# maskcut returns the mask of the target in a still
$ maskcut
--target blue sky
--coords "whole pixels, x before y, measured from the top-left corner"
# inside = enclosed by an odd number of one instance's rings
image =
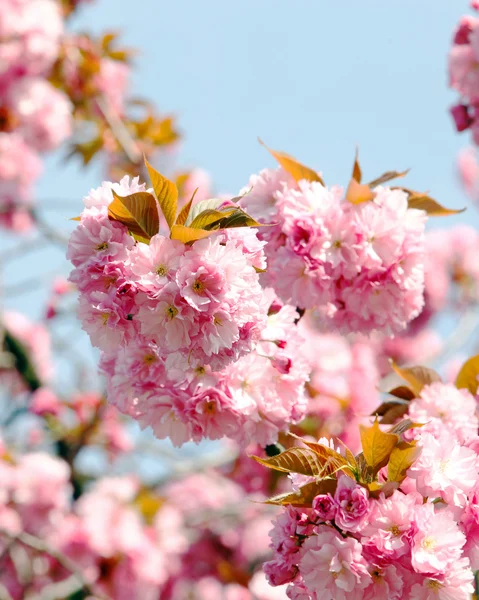
[[[453,27],[469,5],[466,1],[401,0],[332,1],[326,0],[244,0],[240,2],[139,0],[99,0],[83,8],[74,23],[75,28],[99,32],[109,28],[122,30],[126,43],[139,49],[131,87],[135,94],[154,100],[161,111],[175,114],[185,136],[178,157],[178,166],[199,166],[211,173],[218,191],[236,193],[247,181],[250,174],[275,163],[257,141],[258,135],[273,148],[285,150],[309,165],[321,170],[327,183],[347,183],[357,143],[365,176],[372,178],[387,170],[413,168],[405,183],[412,189],[427,190],[445,205],[459,207],[468,204],[455,180],[454,165],[458,150],[468,142],[468,136],[455,134],[447,109],[456,96],[447,89],[446,62]],[[65,207],[44,210],[45,219],[67,231],[72,225],[68,218],[79,213],[82,196],[101,182],[102,174],[98,166],[84,170],[71,162],[65,169],[59,152],[47,160],[45,174],[38,187],[39,204],[48,199],[65,200]],[[49,281],[54,270],[69,270],[60,250],[43,250],[4,267],[4,283],[9,285],[28,280],[33,272]],[[42,295],[6,293],[5,304],[38,316],[42,310]],[[465,215],[436,221],[435,225],[448,226],[460,220],[479,224],[478,211],[471,205]],[[15,242],[7,236],[0,241],[0,251]]]

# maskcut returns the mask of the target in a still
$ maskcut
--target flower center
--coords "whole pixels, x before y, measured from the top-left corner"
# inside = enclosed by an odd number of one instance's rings
[[[427,583],[427,587],[428,587],[433,590],[438,590],[442,588],[444,586],[440,582],[436,580],[430,579]]]
[[[156,356],[153,354],[146,354],[143,358],[144,363],[147,365],[149,365],[156,361]]]
[[[160,276],[162,277],[166,275],[168,270],[166,265],[162,264],[156,268],[156,273]]]
[[[102,313],[101,316],[103,323],[103,325],[106,325],[110,316],[110,314],[108,313]]]
[[[103,242],[99,244],[94,248],[98,251],[106,250],[108,248],[108,244],[107,242]]]
[[[429,536],[422,541],[421,546],[426,550],[431,552],[435,550],[436,545],[436,541],[433,537]]]
[[[198,280],[197,280],[193,283],[192,288],[196,294],[200,295],[203,293],[204,289],[204,285],[202,281]]]
[[[221,318],[216,315],[214,317],[214,324],[218,326],[222,326],[222,322]]]
[[[342,245],[340,240],[337,240],[333,243],[333,247],[336,248],[341,248],[341,244]]]
[[[205,374],[206,371],[204,366],[200,366],[196,368],[195,369],[196,374],[200,376]]]
[[[441,473],[444,474],[447,469],[448,465],[450,461],[447,459],[442,461],[441,460],[439,467]]]
[[[215,412],[215,403],[212,401],[210,401],[205,404],[205,412],[212,414]]]
[[[179,311],[178,310],[174,305],[170,305],[166,310],[166,315],[169,320],[171,320],[174,318],[175,318]]]
[[[396,537],[400,535],[400,533],[401,533],[399,528],[397,525],[393,525],[390,529],[391,533]]]

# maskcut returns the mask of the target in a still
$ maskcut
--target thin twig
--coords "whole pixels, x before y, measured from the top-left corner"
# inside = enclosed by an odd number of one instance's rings
[[[37,210],[31,209],[30,213],[39,231],[45,238],[54,243],[65,247],[68,245],[68,237],[65,235],[59,232],[48,224],[40,215]]]
[[[129,160],[134,164],[139,164],[142,158],[142,154],[136,142],[128,130],[123,121],[115,112],[111,110],[103,97],[99,96],[96,100],[98,106],[116,139],[122,148]]]

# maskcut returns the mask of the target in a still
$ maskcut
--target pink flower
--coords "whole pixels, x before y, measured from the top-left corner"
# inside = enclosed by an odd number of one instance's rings
[[[5,101],[7,108],[12,111],[19,124],[15,130],[22,135],[26,143],[34,149],[43,152],[55,149],[72,133],[72,107],[66,95],[53,87],[49,82],[42,78],[26,77],[17,80],[8,86]]]
[[[314,516],[321,521],[331,521],[335,519],[338,509],[338,507],[331,494],[320,494],[315,497],[312,504],[313,512]]]
[[[168,282],[173,280],[178,268],[180,264],[180,260],[186,250],[185,245],[178,241],[170,239],[160,235],[154,235],[150,241],[149,245],[138,243],[130,256],[130,268],[135,279],[142,288],[151,295],[156,295]]]
[[[30,411],[38,415],[58,415],[62,409],[62,405],[56,394],[51,389],[42,387],[35,391],[32,395],[30,406]]]
[[[371,578],[366,568],[366,564],[361,554],[361,544],[353,538],[343,538],[334,530],[327,526],[320,525],[317,530],[317,535],[308,538],[303,544],[299,569],[305,586],[312,596],[318,600],[348,600],[353,597],[359,600],[362,596],[362,591],[369,585]]]
[[[447,509],[435,511],[434,505],[429,503],[416,507],[414,518],[416,532],[411,541],[411,564],[417,572],[429,574],[434,573],[445,574],[461,556],[466,539],[455,521],[451,512]]]
[[[479,427],[479,423],[476,414],[476,400],[466,389],[458,390],[455,386],[439,383],[434,383],[424,387],[421,391],[420,397],[410,402],[408,411],[409,417],[414,421],[426,424],[421,429],[421,434],[428,432],[435,434],[441,434],[445,429],[450,431],[460,442],[464,443],[476,437]]]
[[[367,489],[357,484],[349,476],[343,475],[338,478],[338,483],[334,498],[337,508],[335,519],[335,524],[345,531],[358,532],[366,525],[370,510]]]
[[[380,565],[389,564],[408,554],[410,550],[410,540],[414,532],[413,522],[416,506],[423,504],[423,498],[419,494],[411,493],[406,494],[396,491],[388,498],[381,496],[379,500],[372,504],[368,522],[361,532],[361,542],[363,546],[363,551],[373,564]]]
[[[0,25],[0,37],[2,41],[0,52],[0,82],[7,82],[13,78],[27,74],[32,75],[42,75],[46,74],[56,59],[60,46],[60,39],[63,32],[63,22],[60,5],[52,0],[31,0],[27,1],[7,0],[3,7],[2,21]]]
[[[127,257],[127,250],[132,248],[134,241],[123,224],[109,219],[106,208],[102,207],[100,209],[94,208],[86,209],[82,214],[80,223],[71,235],[67,252],[67,257],[76,267],[83,266],[93,260],[105,262],[112,259],[123,260]]]
[[[469,600],[474,592],[474,576],[466,559],[460,559],[453,563],[444,574],[424,577],[421,582],[413,585],[409,598],[412,600]]]
[[[400,571],[391,564],[383,569],[371,567],[370,572],[372,580],[371,584],[364,590],[362,600],[400,600],[405,597],[404,592],[403,578]]]
[[[194,440],[199,441],[204,437],[211,439],[219,439],[224,436],[233,437],[236,430],[242,427],[242,422],[244,418],[235,408],[233,400],[220,390],[215,388],[205,388],[197,393],[189,399],[185,405],[185,411],[187,418],[191,421],[194,431]]]
[[[422,449],[421,453],[408,472],[409,477],[416,480],[417,490],[427,497],[442,497],[446,503],[458,506],[464,506],[469,492],[473,489],[476,484],[477,479],[478,459],[477,455],[473,450],[459,444],[448,432],[443,430],[434,435],[427,432],[421,433],[418,444]]]

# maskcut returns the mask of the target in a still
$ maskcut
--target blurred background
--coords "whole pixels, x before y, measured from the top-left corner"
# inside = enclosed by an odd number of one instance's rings
[[[147,98],[163,118],[172,118],[177,136],[151,159],[159,170],[169,175],[200,168],[199,182],[211,193],[236,195],[252,174],[275,163],[257,141],[258,135],[272,148],[283,150],[322,173],[325,183],[347,185],[356,147],[367,180],[389,170],[412,169],[404,183],[407,187],[428,192],[442,204],[452,208],[468,207],[467,212],[431,223],[428,227],[451,227],[461,222],[479,226],[478,208],[467,199],[456,173],[457,152],[468,143],[468,133],[458,136],[448,110],[457,98],[447,85],[447,58],[456,21],[469,8],[466,1],[403,0],[400,4],[371,0],[364,3],[305,0],[298,2],[268,0],[227,3],[214,0],[203,2],[166,2],[162,0],[100,0],[82,3],[67,21],[68,31],[102,36],[106,30],[119,32],[122,45],[136,49],[131,60],[128,92],[135,97]],[[67,143],[45,157],[44,171],[35,188],[36,213],[45,230],[43,234],[34,229],[21,235],[2,229],[0,240],[0,289],[3,310],[21,312],[33,321],[43,321],[57,277],[67,277],[71,265],[66,261],[64,240],[76,224],[69,219],[81,213],[83,197],[107,178],[104,160],[95,160],[85,166],[78,154],[66,161]],[[227,444],[210,442],[174,450],[167,441],[158,442],[129,422],[128,432],[140,445],[140,451],[111,464],[108,458],[94,450],[81,456],[85,470],[91,474],[135,472],[148,482],[161,482],[170,473],[195,472],[197,464],[224,463],[231,449]],[[75,298],[68,299],[52,326],[55,334],[53,352],[57,359],[53,383],[72,393],[81,388],[103,389],[96,372],[98,355],[74,318]],[[3,399],[8,422],[1,432],[7,441],[16,443],[26,430],[24,421],[10,428],[11,413],[8,394]],[[439,328],[452,327],[446,316]],[[75,134],[84,134],[81,121]],[[74,370],[80,381],[71,379]]]

